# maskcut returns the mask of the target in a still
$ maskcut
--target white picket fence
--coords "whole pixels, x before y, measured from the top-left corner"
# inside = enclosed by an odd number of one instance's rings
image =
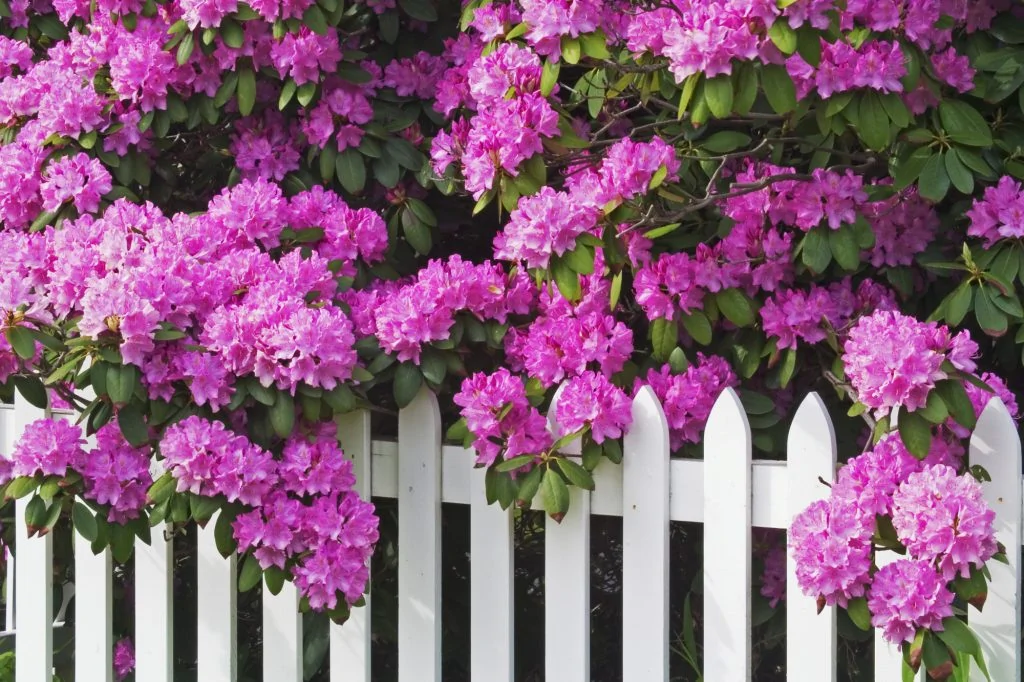
[[[719,398],[705,431],[705,460],[669,460],[669,434],[662,408],[651,390],[643,389],[633,403],[633,427],[625,439],[623,466],[602,462],[595,472],[596,492],[573,490],[570,512],[559,525],[548,520],[545,531],[546,631],[557,646],[546,647],[546,679],[550,682],[590,682],[589,516],[604,515],[623,518],[623,681],[632,682],[669,680],[669,522],[704,523],[703,672],[707,682],[742,682],[751,678],[751,528],[786,528],[794,514],[827,492],[818,479],[832,480],[836,459],[835,431],[821,399],[811,393],[799,407],[788,438],[788,462],[752,460],[751,432],[738,396],[730,389]],[[436,398],[425,389],[400,415],[398,443],[371,441],[369,414],[357,413],[339,418],[342,446],[354,462],[361,494],[398,499],[399,537],[398,653],[400,682],[441,682],[441,503],[471,506],[471,675],[474,682],[514,682],[512,513],[486,504],[482,471],[472,468],[473,452],[445,445]],[[970,623],[980,636],[995,682],[1020,681],[1021,603],[1019,599],[1022,501],[1021,446],[1017,431],[1003,404],[994,399],[982,416],[970,443],[970,462],[985,466],[993,481],[984,485],[988,502],[997,510],[998,537],[1008,548],[1009,565],[991,564],[993,584],[983,614],[971,610]],[[52,666],[52,537],[27,540],[19,502],[14,625],[18,682],[50,682]],[[211,523],[198,539],[198,681],[236,682],[236,563],[219,557]],[[170,544],[156,531],[152,546],[136,546],[136,681],[172,681],[172,556]],[[94,556],[84,541],[76,540],[75,666],[78,682],[111,682],[111,556]],[[787,669],[791,682],[827,682],[836,678],[836,617],[832,608],[818,616],[813,600],[799,595],[790,561],[788,582]],[[288,584],[278,597],[263,597],[263,665],[265,682],[299,682],[302,678],[302,624],[295,592]],[[331,682],[370,682],[370,603],[331,631],[329,664]],[[41,416],[38,410],[20,402],[0,408],[0,451],[10,452],[25,424]],[[880,682],[900,681],[900,656],[881,640],[875,646],[875,679]]]

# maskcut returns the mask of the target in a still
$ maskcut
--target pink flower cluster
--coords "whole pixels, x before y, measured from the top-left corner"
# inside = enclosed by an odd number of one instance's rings
[[[560,256],[575,248],[577,238],[582,234],[593,231],[597,224],[598,212],[594,208],[578,203],[569,192],[557,192],[547,185],[537,193],[521,199],[517,207],[511,214],[504,231],[495,238],[495,257],[504,260],[524,262],[528,268],[547,269],[552,256]]]
[[[432,342],[447,340],[458,315],[466,313],[481,321],[493,320],[503,324],[511,314],[522,314],[529,311],[535,294],[532,284],[523,275],[510,277],[495,263],[472,264],[455,255],[446,261],[434,260],[419,272],[414,281],[401,285],[387,284],[353,293],[349,299],[353,316],[361,334],[375,336],[386,351],[402,361],[419,362],[423,346]]]
[[[96,432],[94,446],[86,450],[81,428],[61,419],[40,419],[28,425],[14,449],[7,469],[0,477],[3,483],[17,477],[52,476],[64,478],[73,470],[82,476],[85,497],[107,508],[109,522],[122,524],[137,517],[147,503],[147,491],[152,482],[149,468],[152,455],[148,448],[134,448],[126,442],[116,424],[108,424]]]
[[[661,401],[670,431],[671,447],[675,450],[687,443],[698,443],[702,432],[713,407],[722,390],[738,385],[738,379],[725,359],[717,356],[708,356],[698,353],[697,360],[683,373],[673,374],[667,365],[658,370],[651,369],[644,379]],[[639,379],[635,388],[639,389],[642,384]],[[713,452],[706,456],[714,456]]]
[[[925,323],[895,311],[887,310],[864,316],[850,329],[844,347],[843,361],[847,376],[860,401],[880,417],[886,415],[898,406],[914,411],[924,406],[929,392],[937,382],[949,376],[942,366],[947,360],[958,370],[972,373],[975,369],[974,357],[978,354],[978,347],[965,330],[953,336],[948,329],[935,323]]]
[[[923,252],[936,236],[939,226],[939,217],[931,203],[920,197],[915,188],[909,188],[885,200],[867,204],[863,210],[871,225],[875,238],[875,243],[868,258],[874,267],[893,267],[913,264],[915,256]]]
[[[905,56],[898,42],[867,41],[858,49],[844,42],[830,43],[823,41],[820,62],[817,67],[810,66],[798,53],[791,56],[786,63],[786,68],[796,84],[798,97],[804,98],[814,91],[823,98],[851,90],[865,88],[885,93],[900,93],[904,88],[900,79],[906,75]]]
[[[1003,239],[1019,239],[1024,237],[1024,192],[1020,183],[1009,176],[1003,176],[996,186],[986,188],[982,199],[974,201],[973,206],[966,212],[970,222],[968,234],[982,239],[986,248]]]
[[[561,393],[556,410],[556,419],[563,433],[573,433],[588,426],[594,442],[601,443],[606,439],[616,439],[621,438],[632,422],[632,401],[621,389],[614,385],[603,375],[592,372],[585,372],[568,381]]]
[[[471,434],[475,437],[474,444],[477,465],[491,466],[500,454],[507,460],[522,455],[539,455],[553,445],[545,419],[528,401],[524,385],[521,379],[503,368],[491,374],[477,373],[463,381],[460,392],[454,396],[453,401],[462,408],[461,413]]]
[[[985,503],[979,482],[968,474],[957,475],[959,453],[947,442],[939,440],[925,461],[918,461],[905,450],[897,434],[885,436],[872,450],[851,460],[840,470],[829,499],[815,502],[793,520],[788,543],[795,559],[797,579],[803,592],[825,603],[845,606],[854,597],[866,597],[874,626],[880,628],[888,641],[899,643],[912,640],[917,629],[942,630],[941,621],[952,614],[953,593],[948,583],[958,577],[969,577],[972,568],[981,568],[998,550],[993,527],[994,513]],[[875,518],[890,519],[898,540],[906,550],[906,556],[872,573],[874,534],[884,528]]]
[[[113,663],[114,671],[119,681],[124,680],[129,674],[135,670],[136,663],[133,644],[131,638],[123,638],[118,640],[114,647],[113,658]]]
[[[368,576],[367,562],[377,537],[377,522],[372,504],[361,501],[352,488],[355,482],[350,463],[338,447],[336,427],[330,421],[319,425],[306,435],[297,432],[286,441],[280,460],[222,424],[193,416],[168,428],[160,445],[166,468],[177,481],[177,491],[241,502],[249,508],[237,517],[232,528],[241,552],[251,552],[265,570],[271,566],[290,571],[298,587],[314,609],[334,609],[341,594],[350,606],[362,596]]]
[[[608,308],[610,285],[606,279],[598,275],[600,260],[595,264],[595,275],[584,279],[585,292],[579,303],[573,305],[557,292],[542,292],[534,321],[524,329],[512,327],[505,337],[506,364],[515,371],[525,371],[530,377],[538,379],[544,387],[549,387],[568,377],[578,376],[589,369],[597,369],[607,378],[622,370],[633,351],[633,333],[623,321],[617,319]]]
[[[812,285],[807,289],[793,289],[780,291],[767,300],[760,311],[764,331],[770,337],[776,337],[778,348],[798,348],[798,341],[810,344],[816,344],[826,339],[829,331],[835,332],[843,330],[858,311],[879,310],[896,310],[895,296],[887,288],[870,280],[862,281],[855,292],[848,278],[825,287]]]

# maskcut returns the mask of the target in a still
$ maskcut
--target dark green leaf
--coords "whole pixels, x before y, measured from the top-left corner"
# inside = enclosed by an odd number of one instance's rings
[[[768,31],[768,36],[778,49],[785,55],[790,55],[796,51],[798,46],[798,40],[797,33],[791,28],[786,20],[777,18]]]
[[[137,403],[130,403],[119,409],[117,414],[118,424],[121,431],[124,437],[129,443],[135,447],[140,447],[146,444],[149,440],[149,431],[144,418],[142,410]]]
[[[814,273],[819,274],[825,271],[832,259],[831,247],[824,228],[816,227],[806,234],[802,243],[801,256],[803,263]]]
[[[784,114],[794,110],[796,106],[796,94],[795,87],[791,78],[785,67],[778,65],[765,65],[762,69],[762,85],[766,96],[771,106],[777,113]]]
[[[653,357],[662,362],[666,362],[677,345],[678,339],[678,325],[674,320],[670,320],[663,318],[658,318],[653,320],[650,326],[650,330],[652,345]]]
[[[993,143],[992,133],[988,124],[978,111],[969,104],[960,99],[946,99],[939,106],[939,114],[943,127],[950,138],[955,142],[969,146],[978,147],[990,147]]]
[[[432,22],[437,21],[438,15],[436,10],[430,0],[399,0],[399,6],[411,17],[418,20],[426,22]]]
[[[718,292],[715,299],[719,309],[726,318],[734,325],[738,327],[745,327],[753,324],[755,317],[755,312],[749,298],[740,289],[730,288]]]
[[[947,152],[944,156],[946,170],[952,184],[959,192],[969,195],[973,193],[975,185],[974,177],[970,170],[962,163],[959,156],[954,152]]]
[[[244,116],[248,116],[252,111],[255,103],[256,91],[255,75],[251,68],[243,67],[238,72],[238,80],[236,94],[239,113]]]
[[[295,409],[294,398],[288,393],[284,391],[279,391],[274,404],[270,407],[269,414],[271,425],[275,433],[282,438],[286,438],[291,434],[294,427],[295,419]]]
[[[932,439],[932,424],[917,412],[910,412],[901,407],[898,422],[898,428],[901,439],[908,451],[918,459],[924,460],[930,451]]]
[[[348,148],[338,154],[336,161],[337,176],[343,188],[350,193],[359,194],[364,189],[366,180],[366,170],[362,154],[355,149]]]
[[[423,375],[418,367],[410,363],[402,363],[396,369],[393,388],[394,397],[399,408],[403,408],[407,406],[414,400],[422,385],[423,379]]]
[[[997,337],[1005,334],[1008,328],[1008,321],[1005,313],[996,306],[992,298],[995,292],[986,285],[979,287],[975,301],[975,316],[979,324],[986,334]]]
[[[929,157],[925,163],[919,177],[918,188],[922,197],[937,202],[941,201],[946,195],[950,186],[950,179],[946,170],[944,155],[940,153]]]
[[[544,473],[541,484],[541,490],[543,497],[545,511],[559,523],[564,516],[569,506],[569,493],[567,485],[560,475],[552,469],[548,468]]]
[[[712,337],[712,326],[706,315],[701,311],[694,311],[693,313],[680,315],[680,320],[684,328],[694,341],[702,345],[707,345],[711,343]],[[672,339],[673,345],[676,339]]]
[[[537,466],[524,476],[518,477],[516,480],[517,490],[516,497],[520,502],[527,503],[531,502],[538,492],[545,471],[545,467]]]
[[[861,138],[869,148],[876,150],[884,149],[890,143],[890,125],[889,118],[878,94],[872,90],[867,90],[862,93],[858,110],[858,131]]]
[[[566,261],[560,258],[556,258],[551,261],[551,271],[559,291],[566,300],[573,302],[577,301],[581,295],[581,287],[578,274],[570,267]]]
[[[569,481],[577,487],[587,490],[594,490],[594,481],[592,475],[586,469],[575,462],[564,457],[560,457],[555,460],[558,466]]]
[[[848,601],[847,612],[851,619],[858,628],[867,631],[871,629],[871,615],[865,598],[859,597]]]
[[[718,118],[725,118],[732,112],[734,91],[732,82],[730,77],[725,74],[706,80],[704,91],[705,99],[712,114]]]
[[[241,592],[246,592],[252,589],[258,585],[262,577],[263,573],[258,561],[252,554],[246,556],[238,580],[238,590]]]
[[[855,271],[860,264],[860,249],[852,230],[847,226],[843,226],[836,230],[829,230],[829,245],[832,255],[839,266],[848,271]]]
[[[95,516],[90,509],[80,502],[76,501],[72,508],[72,518],[73,524],[78,534],[90,543],[95,541],[98,536],[98,530]]]
[[[46,390],[41,381],[35,377],[19,376],[14,376],[12,379],[16,388],[20,394],[28,403],[37,408],[45,410],[48,405],[48,398]]]
[[[35,354],[35,340],[29,330],[23,327],[16,326],[5,328],[5,335],[7,340],[18,356],[24,359],[31,360]]]

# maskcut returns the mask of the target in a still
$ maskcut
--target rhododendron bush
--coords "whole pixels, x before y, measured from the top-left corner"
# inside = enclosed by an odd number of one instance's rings
[[[378,527],[373,505],[358,497],[333,418],[368,407],[386,418],[428,388],[441,396],[450,439],[474,448],[492,503],[539,507],[558,520],[569,508],[569,486],[594,488],[594,467],[621,460],[635,392],[648,385],[661,400],[677,455],[700,455],[702,432],[714,401],[726,386],[741,391],[759,457],[780,458],[794,400],[815,389],[849,414],[838,426],[848,458],[833,487],[795,520],[790,536],[802,590],[902,646],[909,666],[946,678],[980,650],[958,615],[984,602],[987,562],[1003,557],[980,486],[986,474],[965,461],[965,440],[993,394],[1017,416],[1010,385],[1022,375],[1024,265],[1024,20],[1008,0],[613,0],[436,1],[432,0],[0,0],[0,310],[0,380],[7,395],[78,414],[30,423],[0,476],[8,499],[26,497],[30,531],[44,533],[69,515],[79,534],[123,563],[152,527],[212,521],[221,552],[241,556],[240,588],[296,582],[305,606],[341,620],[361,600]],[[780,554],[767,554],[762,590],[773,606],[784,598]]]

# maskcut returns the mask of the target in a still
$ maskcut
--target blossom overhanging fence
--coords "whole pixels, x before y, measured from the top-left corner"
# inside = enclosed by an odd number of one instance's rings
[[[751,527],[786,528],[794,514],[827,492],[819,479],[832,480],[836,459],[835,432],[822,400],[811,393],[798,409],[789,433],[786,462],[752,460],[751,432],[739,397],[730,388],[718,399],[705,431],[705,460],[670,459],[668,427],[656,396],[646,387],[633,402],[634,425],[625,440],[622,466],[602,462],[595,472],[596,492],[572,488],[571,509],[560,525],[546,519],[545,564],[547,628],[557,629],[559,646],[547,649],[545,677],[552,682],[590,682],[589,515],[609,515],[623,518],[623,681],[668,681],[669,641],[669,521],[704,524],[704,608],[703,677],[710,682],[740,682],[751,679]],[[486,503],[482,470],[474,469],[472,451],[445,445],[436,398],[425,389],[400,415],[398,442],[372,441],[368,412],[339,417],[339,433],[345,453],[353,459],[360,493],[399,499],[399,682],[441,682],[441,503],[471,506],[471,675],[474,682],[513,682],[514,670],[512,513]],[[16,638],[17,682],[51,681],[53,640],[52,535],[26,539],[23,500],[18,502],[13,619],[8,615],[7,634]],[[197,678],[203,682],[236,682],[236,562],[219,556],[211,524],[198,531]],[[156,531],[151,545],[137,544],[135,552],[136,681],[172,681],[172,542]],[[75,669],[78,682],[112,681],[112,561],[109,551],[94,556],[87,541],[75,536]],[[1021,445],[1016,428],[1002,403],[994,398],[981,416],[970,443],[970,463],[983,465],[992,478],[984,484],[986,499],[996,511],[997,538],[1009,548],[1020,548],[1022,508]],[[992,579],[984,612],[970,611],[969,622],[980,637],[993,681],[1020,681],[1020,551],[1010,551],[1008,564],[991,563]],[[837,677],[836,616],[832,607],[817,615],[814,600],[799,595],[791,560],[788,568],[787,675],[792,682],[826,682]],[[288,583],[278,596],[263,593],[263,677],[268,682],[302,681],[302,620],[295,591]],[[331,625],[329,666],[331,682],[370,682],[370,603],[342,626]],[[22,400],[0,407],[0,449],[9,454],[25,425],[42,415]],[[875,679],[879,682],[901,680],[901,655],[879,638],[875,644]],[[984,679],[975,668],[970,680]]]

